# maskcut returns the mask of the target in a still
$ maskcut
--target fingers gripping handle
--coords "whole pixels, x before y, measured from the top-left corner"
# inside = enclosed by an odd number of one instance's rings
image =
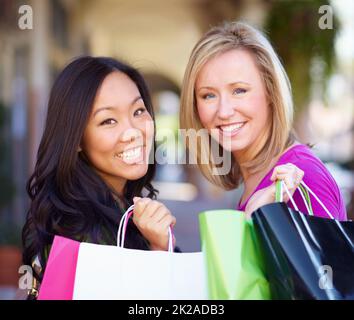
[[[293,198],[290,193],[286,185],[283,181],[279,180],[276,183],[276,197],[275,197],[277,202],[282,202],[283,200],[283,188],[284,188],[289,197],[290,200],[295,210],[299,211],[298,208],[295,203]],[[313,191],[302,181],[301,186],[311,194],[321,206],[327,214],[331,219],[335,219],[334,218],[333,216],[321,201]],[[298,190],[302,198],[303,199],[307,210],[310,215],[313,215],[311,204],[309,197],[305,197],[303,193],[303,192],[300,187],[296,190]]]
[[[126,230],[128,223],[129,219],[133,213],[134,207],[134,205],[131,205],[126,211],[123,215],[120,221],[117,236],[117,246],[123,248],[124,248],[124,244],[125,240]],[[169,235],[168,250],[169,252],[173,252],[173,234],[171,226],[170,226],[168,230]]]

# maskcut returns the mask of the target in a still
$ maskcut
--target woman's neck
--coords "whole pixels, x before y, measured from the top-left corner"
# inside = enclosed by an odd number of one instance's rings
[[[291,148],[300,143],[296,142],[296,140],[293,144],[292,144],[287,148],[279,155],[272,158],[268,165],[263,169],[259,171],[255,172],[250,171],[247,167],[240,165],[240,169],[241,173],[244,183],[244,192],[242,196],[242,200],[241,201],[242,203],[247,200],[249,196],[253,193],[259,184],[262,180],[268,173],[277,163],[280,157]]]
[[[114,199],[118,204],[119,208],[123,209],[121,210],[125,210],[127,209],[127,205],[125,201],[124,201],[122,196],[121,195],[117,195],[117,194],[113,192],[112,195]]]
[[[263,149],[267,142],[269,135],[269,128],[265,128],[267,129],[264,129],[262,134],[260,134],[252,144],[246,148],[242,150],[237,150],[232,152],[235,159],[239,164],[240,165],[241,173],[244,180],[249,174],[247,168],[242,164],[246,164],[256,158],[260,151]]]
[[[111,190],[111,193],[114,199],[118,204],[121,209],[126,209],[127,204],[124,200],[124,191],[127,181],[127,180],[122,179],[98,172],[98,173],[103,180]]]
[[[119,195],[123,195],[124,194],[124,190],[127,182],[127,180],[123,178],[107,174],[103,172],[96,170],[96,171],[98,174],[103,180],[115,193]]]

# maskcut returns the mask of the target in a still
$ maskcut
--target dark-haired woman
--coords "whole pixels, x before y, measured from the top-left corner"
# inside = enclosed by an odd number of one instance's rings
[[[133,219],[129,221],[125,245],[129,248],[148,250],[168,250],[168,227],[175,224],[176,220],[165,206],[155,200],[156,191],[151,184],[155,169],[154,163],[149,163],[149,153],[153,150],[155,133],[154,116],[150,98],[146,85],[141,75],[132,67],[110,58],[96,57],[81,57],[72,62],[63,70],[54,83],[50,96],[44,133],[39,148],[34,172],[28,182],[27,188],[31,202],[23,232],[23,259],[25,264],[33,266],[36,280],[41,281],[52,242],[55,235],[59,235],[80,241],[113,245],[117,243],[117,229],[123,213],[131,204],[135,204]],[[36,287],[31,293],[36,294]]]

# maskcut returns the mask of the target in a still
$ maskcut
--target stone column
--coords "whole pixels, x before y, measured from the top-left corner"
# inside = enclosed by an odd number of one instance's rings
[[[46,113],[46,107],[48,99],[50,79],[49,52],[50,38],[50,2],[46,0],[32,0],[31,3],[33,11],[33,26],[31,44],[30,69],[30,86],[29,90],[30,94],[29,115],[29,171],[32,171],[35,164],[37,151],[43,131]]]

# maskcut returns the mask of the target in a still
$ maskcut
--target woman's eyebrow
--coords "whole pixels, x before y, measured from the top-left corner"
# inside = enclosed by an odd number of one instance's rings
[[[204,89],[209,90],[215,90],[215,88],[208,86],[203,86],[198,88],[197,87],[197,92],[198,92]]]
[[[202,89],[213,89],[213,87],[207,86],[202,86],[198,88],[198,91]]]
[[[230,86],[230,87],[235,85],[242,84],[250,86],[250,83],[243,81],[238,81],[230,83],[227,85]],[[197,91],[199,91],[203,89],[212,90],[216,89],[215,88],[210,86],[202,86],[198,88],[197,87]]]
[[[115,109],[114,107],[106,106],[107,107],[102,107],[96,110],[93,116],[95,117],[100,111],[106,110],[110,110]]]
[[[116,107],[110,106],[105,106],[100,108],[99,108],[95,111],[93,116],[95,117],[100,111],[107,110],[111,110],[116,109]],[[135,97],[130,104],[130,106],[134,105],[135,103],[141,99],[143,98],[139,95],[140,96]]]
[[[250,86],[250,83],[243,81],[235,81],[237,82],[230,83],[229,86],[232,86],[240,84],[244,84]]]

